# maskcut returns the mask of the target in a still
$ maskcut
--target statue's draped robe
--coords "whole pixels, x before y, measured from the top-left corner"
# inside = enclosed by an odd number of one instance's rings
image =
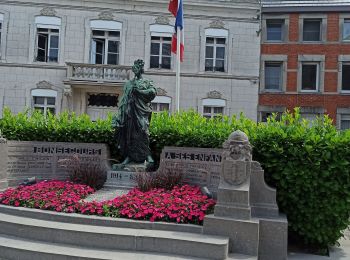
[[[135,162],[144,162],[151,153],[149,146],[149,125],[152,111],[151,106],[151,101],[156,97],[156,90],[153,86],[153,82],[145,79],[134,79],[127,82],[124,87],[124,93],[119,105],[118,113],[113,117],[113,126],[116,130],[116,136],[118,147],[120,150],[121,154],[124,158],[128,157]]]

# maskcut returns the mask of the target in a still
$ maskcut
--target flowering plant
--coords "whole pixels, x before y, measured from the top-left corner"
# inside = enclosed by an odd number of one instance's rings
[[[88,186],[77,184],[67,181],[66,182],[60,181],[43,181],[30,186],[20,186],[16,188],[10,188],[0,194],[0,204],[9,205],[17,207],[25,207],[52,210],[59,212],[67,212],[69,213],[78,212],[79,201],[88,195],[94,192],[94,190]]]
[[[195,187],[187,185],[181,186],[176,186],[171,190],[159,189],[153,189],[147,192],[143,192],[136,188],[132,190],[127,194],[108,201],[98,202],[86,202],[82,199],[95,191],[90,186],[75,184],[70,182],[52,181],[44,181],[31,186],[20,186],[17,188],[10,188],[0,194],[0,204],[26,207],[58,211],[56,212],[77,213],[113,217],[119,217],[140,220],[161,221],[183,223],[202,224],[205,215],[212,213],[215,203],[215,201],[202,194],[199,187]]]
[[[85,203],[81,208],[81,214],[93,214],[114,216],[117,212],[120,217],[140,220],[161,221],[181,223],[185,223],[202,224],[205,215],[212,213],[215,203],[215,201],[202,194],[199,187],[193,187],[188,185],[180,186],[176,186],[172,190],[158,189],[154,189],[147,192],[143,192],[136,188],[132,190],[127,194],[116,198],[112,200],[98,203],[98,202]]]

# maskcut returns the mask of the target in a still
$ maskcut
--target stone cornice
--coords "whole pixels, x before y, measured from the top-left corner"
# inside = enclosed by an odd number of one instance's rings
[[[110,1],[101,0],[85,1],[83,6],[80,1],[73,0],[69,1],[68,0],[56,1],[52,0],[47,1],[41,0],[24,1],[16,0],[0,0],[0,4],[6,4],[11,5],[61,9],[78,10],[102,12],[112,12],[116,14],[135,14],[155,16],[156,17],[162,15],[168,16],[170,14],[167,10],[168,0],[157,0],[153,1],[149,0],[131,0],[127,1],[115,0],[108,0]],[[202,0],[204,1],[197,0],[184,4],[187,11],[185,14],[185,18],[198,19],[209,19],[214,20],[218,18],[217,13],[223,11],[219,18],[225,21],[230,21],[259,22],[255,14],[260,8],[259,4],[254,4],[255,0],[250,0],[246,1],[240,0],[220,0],[216,1]],[[159,10],[164,9],[164,12],[155,12],[154,9]],[[209,14],[217,14],[215,16]]]

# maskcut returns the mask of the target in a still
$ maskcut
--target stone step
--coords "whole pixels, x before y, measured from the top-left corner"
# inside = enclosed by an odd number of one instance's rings
[[[80,224],[65,223],[53,221],[29,218],[10,214],[0,213],[0,235],[14,236],[23,239],[41,241],[48,243],[61,244],[72,246],[87,248],[95,248],[101,250],[125,250],[134,252],[136,251],[196,257],[207,259],[226,259],[228,255],[228,238],[183,232],[125,228],[111,227]]]
[[[11,236],[0,235],[0,260],[27,260],[31,259],[40,260],[77,260],[75,259],[83,260],[87,259],[92,260],[98,259],[105,260],[110,259],[121,260],[119,259],[128,260],[137,260],[141,259],[148,260],[162,260],[166,259],[173,260],[190,260],[201,259],[203,258],[198,258],[172,255],[141,252],[129,252],[125,251],[93,249],[94,248],[85,248],[60,244],[54,244],[45,242],[22,239]]]
[[[137,229],[160,230],[183,232],[194,233],[201,234],[203,229],[202,226],[195,225],[189,224],[182,224],[159,222],[154,222],[137,220],[133,220],[121,218],[113,218],[107,217],[91,216],[79,214],[70,214],[51,211],[42,210],[19,207],[15,207],[0,205],[0,213],[4,213],[8,215],[12,215],[42,220],[56,221],[65,223],[80,224],[109,227],[130,228]]]
[[[99,259],[100,260],[137,260],[141,259],[146,260],[203,260],[203,258],[188,257],[176,255],[163,254],[159,254],[147,252],[130,252],[118,250],[105,250],[89,248],[89,249],[79,247],[60,244],[54,244],[45,242],[22,239],[12,236],[0,235],[0,260],[26,260],[30,259],[41,260],[69,260],[84,259],[95,260]],[[257,260],[257,257],[235,254],[230,254],[226,260]]]

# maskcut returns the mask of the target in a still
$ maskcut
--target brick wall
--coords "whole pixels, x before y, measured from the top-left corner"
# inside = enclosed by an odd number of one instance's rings
[[[327,38],[326,42],[317,44],[303,43],[299,42],[299,21],[301,21],[299,14],[294,13],[289,15],[289,39],[284,43],[272,44],[274,43],[263,43],[261,50],[262,55],[288,55],[287,68],[286,92],[282,93],[271,93],[261,92],[259,98],[259,106],[282,106],[291,111],[295,107],[315,107],[324,108],[324,111],[333,119],[334,125],[336,122],[337,112],[337,108],[350,108],[350,95],[346,95],[338,93],[338,61],[339,55],[350,55],[350,44],[345,44],[340,41],[340,18],[339,13],[327,13]],[[298,93],[298,55],[325,55],[324,82],[324,91],[320,93]]]

